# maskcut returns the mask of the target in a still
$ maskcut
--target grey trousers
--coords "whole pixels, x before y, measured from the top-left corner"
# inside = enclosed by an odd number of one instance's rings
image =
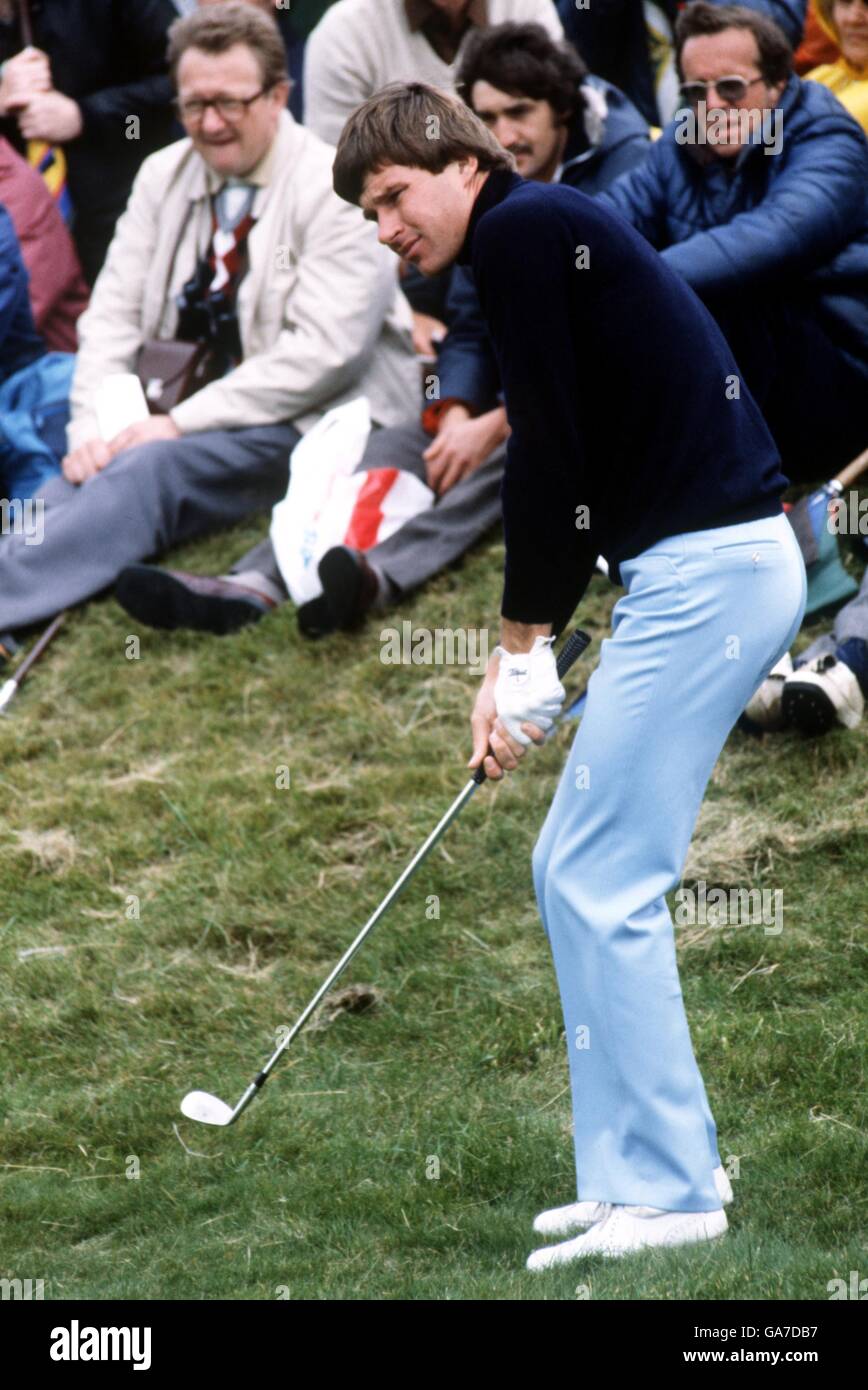
[[[417,587],[458,558],[501,519],[500,487],[505,457],[505,444],[493,451],[481,466],[466,479],[454,485],[429,509],[408,520],[392,537],[366,551],[366,556],[403,592]],[[426,482],[426,472],[423,454],[432,441],[420,424],[373,430],[356,472],[392,466],[409,472]],[[264,575],[288,597],[270,541],[267,537],[232,566],[231,574],[254,570]]]
[[[274,505],[286,493],[289,455],[301,436],[289,423],[238,430],[203,432],[176,440],[152,442],[126,451],[84,484],[74,486],[61,477],[50,480],[36,496],[44,503],[44,531],[41,543],[28,545],[25,534],[13,534],[0,538],[0,632],[39,622],[111,585],[125,566]]]

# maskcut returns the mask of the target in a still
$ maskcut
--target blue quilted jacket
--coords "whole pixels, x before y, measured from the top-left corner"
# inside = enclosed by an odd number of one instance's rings
[[[621,213],[701,297],[711,297],[754,286],[757,293],[782,294],[820,322],[834,342],[868,366],[868,143],[862,130],[829,89],[792,75],[780,101],[783,140],[780,154],[766,154],[761,145],[747,146],[733,162],[716,157],[709,147],[677,142],[678,116],[669,124],[643,163],[626,173],[599,196],[605,204]]]

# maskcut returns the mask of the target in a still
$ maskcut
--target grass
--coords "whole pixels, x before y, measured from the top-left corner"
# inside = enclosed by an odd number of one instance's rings
[[[864,1030],[867,726],[817,739],[732,735],[711,781],[684,880],[785,888],[785,930],[680,928],[677,935],[684,996],[725,1159],[739,1161],[729,1232],[721,1243],[532,1275],[523,1270],[536,1211],[574,1198],[566,1059],[555,976],[532,896],[529,855],[568,744],[566,730],[516,776],[480,792],[343,977],[381,990],[378,1006],[303,1032],[260,1100],[231,1131],[204,1130],[179,1116],[179,1098],[196,1085],[234,1101],[463,784],[474,677],[466,668],[382,665],[380,626],[489,627],[498,610],[501,545],[490,541],[390,617],[320,644],[299,637],[291,605],[232,639],[138,631],[110,597],[77,611],[0,728],[0,947],[3,1085],[0,1106],[0,1277],[46,1279],[46,1299],[426,1299],[828,1299],[827,1282],[865,1267],[865,1123]],[[186,548],[172,559],[193,570],[217,571],[261,531],[261,522]],[[597,640],[605,635],[615,593],[597,577],[578,615]],[[598,640],[571,677],[578,688],[594,666]],[[139,659],[126,658],[131,635],[140,637]],[[46,946],[65,953],[19,955]]]

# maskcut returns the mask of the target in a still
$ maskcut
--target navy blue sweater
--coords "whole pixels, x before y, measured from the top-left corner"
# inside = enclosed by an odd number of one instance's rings
[[[613,580],[620,583],[619,564],[667,536],[779,514],[786,482],[778,451],[720,330],[697,296],[624,219],[573,188],[524,180],[510,171],[490,172],[475,202],[458,262],[471,265],[499,367],[511,431],[502,487],[506,556],[502,616],[513,621],[551,624],[559,633],[583,594],[600,552],[607,558]]]

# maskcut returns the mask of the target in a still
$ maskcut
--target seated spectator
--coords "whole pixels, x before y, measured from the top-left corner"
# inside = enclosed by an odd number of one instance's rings
[[[839,51],[837,60],[817,67],[807,73],[807,78],[829,88],[864,129],[868,133],[868,0],[815,0],[818,22],[827,35],[834,41]]]
[[[673,117],[678,105],[678,82],[675,67],[674,29],[678,13],[683,7],[682,0],[596,0],[581,7],[573,0],[557,0],[558,10],[567,36],[593,71],[620,87],[633,102],[652,126],[664,125]],[[805,18],[806,0],[747,0],[747,6],[777,21],[793,47],[799,43]]]
[[[35,327],[29,300],[27,275],[11,219],[5,208],[0,205],[0,496],[7,504],[24,502],[32,497],[46,479],[58,473],[63,449],[63,433],[68,417],[68,398],[73,362],[71,354],[45,352],[45,346]],[[0,543],[0,552],[10,543],[4,538]]]
[[[231,3],[178,20],[171,30],[170,63],[189,137],[151,156],[142,167],[88,310],[82,318],[63,475],[45,487],[45,534],[41,546],[27,548],[11,535],[0,548],[0,632],[34,623],[107,587],[126,565],[273,504],[286,491],[289,454],[301,433],[330,406],[364,393],[376,422],[392,425],[403,420],[419,378],[411,347],[409,308],[397,290],[394,263],[360,213],[340,200],[331,189],[332,151],[286,112],[287,84],[284,47],[273,21],[246,4]],[[145,342],[178,334],[208,343],[222,356],[225,372],[164,414],[155,414],[104,441],[95,420],[94,392],[109,374],[133,372]]]
[[[791,50],[781,31],[766,17],[740,6],[713,6],[698,0],[683,12],[678,23],[678,57],[686,107],[651,148],[647,159],[599,196],[637,228],[705,301],[726,334],[750,390],[763,411],[792,481],[828,477],[857,455],[865,444],[865,402],[868,397],[868,143],[858,125],[827,89],[793,75]]]
[[[541,23],[554,39],[564,35],[552,0],[434,0],[336,0],[309,36],[305,60],[305,123],[325,140],[335,144],[350,113],[380,88],[392,82],[418,80],[450,91],[453,87],[457,64],[464,42],[474,29],[511,21]]]
[[[0,131],[22,154],[37,154],[39,142],[61,149],[65,160],[67,189],[73,208],[72,232],[87,281],[92,285],[102,264],[117,219],[126,204],[135,175],[144,158],[173,138],[172,94],[166,67],[166,35],[176,13],[170,0],[140,0],[120,4],[113,0],[42,0],[38,5],[22,0],[6,0],[0,8]]]
[[[380,88],[395,81],[421,81],[452,91],[463,45],[475,30],[510,21],[540,23],[554,39],[564,37],[553,0],[339,0],[330,6],[308,38],[304,66],[304,122],[327,142],[335,144],[351,112]],[[402,261],[402,286],[415,314],[414,341],[419,354],[433,356],[436,339],[444,334],[448,320],[447,296],[451,278],[450,271],[428,279]]]
[[[76,322],[88,304],[89,294],[71,237],[55,202],[39,174],[18,155],[8,142],[0,137],[0,201],[11,216],[29,278],[30,303],[37,330],[50,350],[75,352],[77,345]]]
[[[500,520],[500,486],[509,429],[500,396],[498,372],[470,270],[458,267],[450,296],[451,327],[429,382],[439,386],[440,398],[426,408],[418,424],[372,433],[358,470],[395,467],[413,472],[437,492],[437,504],[405,523],[393,536],[364,553],[340,546],[325,555],[319,569],[324,595],[298,609],[300,629],[311,637],[356,624],[369,609],[381,610],[455,560]],[[649,143],[647,125],[619,91],[590,75],[570,45],[553,41],[540,25],[509,23],[476,32],[467,42],[456,78],[463,97],[515,159],[522,176],[542,182],[562,181],[594,194],[645,156]],[[124,574],[117,597],[137,619],[166,627],[186,626],[222,634],[257,619],[288,596],[268,538],[237,562],[230,573],[215,579],[139,567]],[[397,223],[389,244],[405,246],[413,233]]]

